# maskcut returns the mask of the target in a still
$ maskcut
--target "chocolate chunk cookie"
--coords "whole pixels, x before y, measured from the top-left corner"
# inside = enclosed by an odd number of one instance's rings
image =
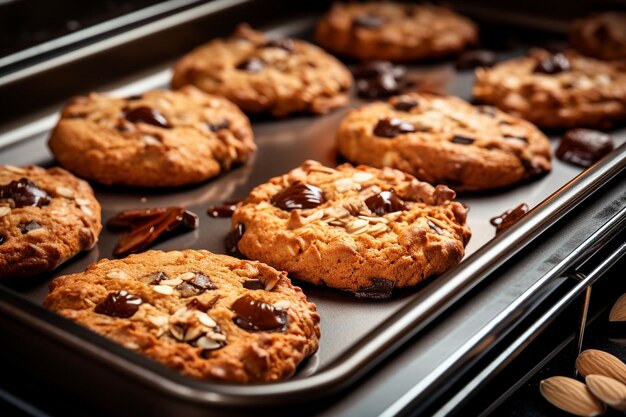
[[[234,244],[244,256],[265,262],[279,269],[288,271],[292,277],[318,285],[326,285],[355,293],[357,297],[372,298],[388,298],[393,288],[415,285],[432,275],[440,274],[460,262],[464,254],[464,247],[470,237],[470,231],[466,223],[466,209],[459,203],[453,201],[455,193],[446,186],[433,187],[399,171],[388,168],[381,170],[363,166],[355,167],[345,164],[333,169],[309,160],[298,168],[255,188],[233,213],[232,227],[238,237]]]
[[[319,320],[315,305],[307,301],[300,288],[292,285],[287,275],[259,262],[246,261],[201,250],[170,251],[150,251],[118,260],[102,260],[88,267],[85,272],[58,278],[50,284],[50,293],[44,302],[46,307],[97,332],[135,351],[195,378],[242,383],[275,381],[292,375],[301,361],[317,351],[320,333]]]
[[[175,92],[162,90],[150,91],[142,95],[123,98],[115,98],[93,93],[86,97],[75,98],[66,106],[49,142],[50,148],[61,165],[82,177],[108,185],[118,185],[152,187],[176,186],[201,182],[230,169],[234,165],[244,163],[255,150],[252,131],[248,120],[235,105],[223,98],[206,94],[189,86]]]
[[[473,89],[473,96],[479,101],[495,105],[505,111],[523,118],[543,128],[556,128],[587,127],[606,128],[626,118],[626,74],[620,64],[600,61],[580,55],[572,51],[554,54],[541,50],[532,50],[529,56],[512,59],[501,63],[490,69],[481,68],[476,71],[476,82]]]
[[[375,102],[351,111],[341,123],[338,134],[338,151],[351,162],[380,167],[391,167],[400,169],[434,185],[443,183],[457,190],[482,190],[507,186],[549,171],[551,167],[550,145],[547,138],[535,127],[529,123],[490,107],[476,107],[458,98],[422,93],[412,93],[391,98],[388,102]]]
[[[218,39],[196,49],[181,59],[175,67],[171,86],[178,88],[188,84],[192,84],[204,91],[221,95],[234,102],[246,113],[270,113],[275,116],[285,116],[291,113],[305,112],[325,113],[348,104],[348,90],[352,83],[351,74],[340,62],[317,47],[303,41],[288,39],[270,39],[246,25],[240,25],[232,36],[227,40]]]
[[[626,12],[607,12],[594,15],[587,18],[575,21],[572,26],[570,32],[570,42],[573,48],[585,55],[607,60],[626,59]]]
[[[328,13],[319,23],[316,30],[316,39],[319,44],[332,52],[362,60],[374,60],[409,61],[446,56],[460,51],[477,40],[477,31],[475,25],[467,19],[445,8],[429,5],[404,4],[391,2],[382,2],[360,3],[334,3]]]
[[[100,206],[89,185],[61,168],[46,169],[35,166],[18,167],[0,164],[0,279],[28,277],[54,269],[80,252],[90,249],[95,245],[102,227],[101,222]]]

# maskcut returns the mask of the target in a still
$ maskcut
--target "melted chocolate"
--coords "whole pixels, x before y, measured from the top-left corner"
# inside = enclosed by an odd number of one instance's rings
[[[258,279],[249,279],[245,281],[242,284],[244,288],[252,290],[260,290],[264,288],[264,287],[260,280]]]
[[[141,210],[132,210],[119,213],[107,222],[107,226],[111,228],[131,229],[126,233],[122,234],[119,241],[114,250],[115,256],[122,256],[132,253],[136,253],[147,247],[159,238],[171,236],[177,233],[192,230],[198,227],[199,221],[197,215],[183,208],[177,207],[171,207],[167,208],[161,208]]]
[[[39,229],[42,227],[38,222],[34,221],[30,221],[29,223],[22,223],[18,224],[18,228],[19,228],[22,234],[26,234],[31,231],[34,230]]]
[[[383,191],[366,199],[365,203],[372,212],[380,216],[388,213],[406,210],[406,207],[403,200],[401,200],[395,193],[393,189],[389,191]]]
[[[107,298],[95,307],[95,312],[113,317],[127,318],[131,317],[135,314],[142,303],[142,299],[139,297],[131,294],[124,290],[119,290],[121,291],[109,293]]]
[[[394,281],[386,279],[378,278],[371,278],[372,285],[368,287],[360,288],[355,292],[355,297],[361,299],[377,299],[381,300],[390,298],[394,287],[395,286]]]
[[[320,188],[300,182],[296,182],[272,197],[272,204],[284,210],[289,211],[295,209],[308,209],[317,207],[325,202],[323,192]]]
[[[129,108],[123,110],[123,118],[124,118],[132,123],[143,123],[152,125],[163,128],[171,128],[166,118],[157,110],[146,106],[142,106],[132,109],[127,109]]]
[[[222,205],[216,206],[212,206],[208,208],[207,213],[210,217],[218,218],[224,218],[231,217],[236,209],[237,205],[241,200],[234,201],[225,201]]]
[[[410,99],[406,98],[408,99],[402,99],[399,101],[394,105],[394,109],[398,110],[399,111],[408,112],[414,108],[419,106],[419,102],[414,99]]]
[[[588,129],[571,129],[564,134],[556,151],[556,156],[560,159],[566,162],[584,167],[590,166],[612,151],[615,147],[611,136],[602,132]]]
[[[254,73],[259,72],[265,68],[265,62],[260,59],[255,57],[251,57],[239,63],[236,67],[236,69],[243,71]]]
[[[497,58],[495,53],[491,51],[487,50],[470,50],[462,53],[457,59],[455,65],[457,69],[473,69],[479,67],[490,67],[496,64]]]
[[[429,220],[428,219],[427,224],[428,226],[437,233],[437,234],[442,235],[444,234],[443,230],[437,225],[431,221]]]
[[[401,120],[397,118],[393,118],[387,117],[379,120],[373,130],[374,135],[381,137],[393,138],[401,134],[409,133],[417,131],[414,125],[408,122]]]
[[[206,125],[208,130],[212,132],[216,132],[223,129],[228,129],[230,126],[230,121],[225,119],[218,123],[207,123]]]
[[[213,290],[217,288],[212,281],[206,276],[200,273],[195,273],[195,276],[191,280],[182,282],[175,288],[179,291],[181,296],[185,298],[198,295],[208,290]]]
[[[236,314],[233,320],[236,325],[245,330],[250,332],[263,331],[284,331],[287,327],[288,317],[286,311],[278,309],[271,305],[260,300],[256,300],[249,295],[245,295],[234,302],[231,307]]]
[[[538,62],[535,67],[533,71],[536,73],[553,74],[570,71],[571,69],[571,65],[569,60],[564,54],[560,53],[556,53],[545,58]]]
[[[489,219],[491,224],[496,227],[496,235],[508,229],[527,213],[529,209],[525,203],[523,203],[511,210],[509,210],[499,216]]]
[[[367,98],[382,98],[400,94],[409,84],[407,78],[407,72],[405,67],[401,66],[397,66],[387,61],[374,61],[365,63],[356,68],[353,72],[356,82],[357,92],[360,97]]]
[[[245,232],[245,225],[239,222],[236,227],[228,233],[225,240],[225,244],[226,254],[237,257],[243,257],[237,246],[239,242],[243,236]]]
[[[294,53],[294,43],[292,39],[286,38],[280,38],[271,40],[260,46],[262,48],[279,48],[284,50],[290,53]]]
[[[468,145],[472,144],[475,140],[475,139],[458,135],[454,135],[452,139],[451,140],[452,143],[467,145]]]
[[[383,21],[380,17],[369,14],[358,16],[353,19],[353,24],[355,27],[370,28],[370,29],[377,28],[383,25]]]
[[[21,178],[20,180],[11,182],[4,185],[0,185],[0,200],[8,200],[12,208],[19,208],[28,206],[41,207],[49,204],[51,200],[51,196],[45,191],[26,178]]]

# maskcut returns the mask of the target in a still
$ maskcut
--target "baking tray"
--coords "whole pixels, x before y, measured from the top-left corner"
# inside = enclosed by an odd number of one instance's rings
[[[356,300],[350,295],[331,289],[302,285],[305,292],[318,307],[322,320],[322,338],[319,352],[303,364],[291,380],[270,385],[238,386],[191,380],[135,354],[39,307],[47,292],[47,284],[55,276],[82,271],[90,263],[111,255],[117,236],[104,229],[97,248],[69,262],[49,276],[23,283],[12,283],[0,286],[0,312],[56,346],[62,356],[75,352],[74,367],[87,358],[125,376],[147,390],[163,394],[165,398],[202,408],[210,405],[235,408],[294,403],[331,395],[353,383],[401,346],[454,303],[533,242],[554,231],[560,219],[626,169],[626,148],[622,146],[606,159],[572,181],[582,171],[554,159],[552,172],[540,180],[497,192],[460,195],[460,201],[472,206],[468,218],[473,234],[462,263],[444,275],[417,287],[396,292],[391,300],[379,302]],[[249,163],[201,186],[164,192],[139,189],[114,190],[96,186],[95,191],[102,205],[104,221],[120,210],[180,204],[199,214],[201,220],[199,229],[159,244],[158,249],[202,248],[224,253],[223,239],[228,229],[230,219],[211,219],[204,215],[207,207],[225,200],[243,198],[255,186],[298,165],[306,159],[315,159],[330,166],[337,163],[334,136],[338,123],[348,110],[343,109],[326,116],[295,117],[282,120],[255,118],[253,126],[259,151]],[[4,127],[0,139],[0,163],[52,165],[53,161],[45,145],[60,106],[57,102],[52,113],[31,114],[28,123],[15,122]],[[184,30],[220,19],[224,27],[223,14],[230,11],[229,18],[234,23],[242,8],[249,4],[248,15],[259,3],[242,1],[229,2],[221,1],[195,8],[169,21],[157,22],[151,32],[145,26],[140,34],[134,30],[107,41],[110,50],[97,43],[79,51],[76,61],[98,54],[114,53],[129,43],[177,28]],[[94,84],[89,88],[121,95],[135,94],[151,88],[166,87],[170,77],[169,69],[174,60],[169,59],[108,85]],[[412,72],[428,76],[442,84],[446,92],[468,99],[473,78],[470,71],[457,73],[449,61],[442,61],[410,67]],[[316,16],[297,17],[301,9],[289,9],[288,3],[276,1],[284,7],[271,22],[266,15],[250,21],[275,35],[307,37]],[[488,219],[524,202],[536,208],[519,224],[496,238]],[[517,306],[521,310],[554,288],[546,278],[542,285],[535,285]],[[570,261],[580,262],[594,249],[592,244]],[[500,325],[518,318],[518,311],[500,317]],[[618,144],[626,140],[626,132],[615,131]],[[523,53],[523,49],[502,53],[502,58]],[[43,69],[35,75],[44,81],[48,75]],[[13,75],[15,82],[27,82],[29,78]],[[190,48],[182,42],[178,57]],[[227,35],[232,25],[218,35]],[[64,66],[73,63],[65,56]],[[601,243],[610,233],[596,240]],[[350,105],[360,104],[355,98]]]

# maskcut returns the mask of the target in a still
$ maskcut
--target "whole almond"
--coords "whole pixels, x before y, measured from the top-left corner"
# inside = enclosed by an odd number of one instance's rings
[[[626,364],[616,357],[606,352],[589,348],[581,353],[576,360],[576,369],[584,376],[596,374],[609,377],[626,384]]]
[[[606,406],[594,396],[590,392],[585,384],[574,379],[561,376],[556,376],[547,379],[540,382],[540,392],[545,399],[555,406],[565,411],[579,416],[586,417],[597,416],[603,414],[606,410]]]
[[[616,301],[611,310],[609,316],[609,321],[626,321],[626,294],[624,294]]]
[[[626,385],[620,382],[608,377],[600,375],[588,375],[585,380],[588,388],[596,397],[613,408],[622,411],[626,411]]]

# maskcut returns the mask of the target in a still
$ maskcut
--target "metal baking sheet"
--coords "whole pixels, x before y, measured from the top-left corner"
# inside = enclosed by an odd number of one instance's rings
[[[335,134],[338,124],[347,112],[347,107],[325,116],[300,116],[283,119],[254,118],[253,125],[258,152],[247,164],[200,186],[166,191],[139,189],[113,189],[95,185],[96,195],[102,206],[103,222],[121,210],[177,205],[184,206],[200,216],[200,227],[194,231],[166,241],[153,248],[165,250],[189,248],[205,249],[224,254],[223,240],[231,219],[213,219],[205,215],[207,207],[227,200],[244,198],[252,188],[299,165],[305,160],[314,159],[332,167],[338,163],[335,145]],[[423,285],[399,291],[388,301],[358,301],[351,295],[329,288],[320,288],[300,283],[311,301],[316,302],[321,318],[322,336],[319,352],[300,367],[296,375],[288,382],[297,385],[296,379],[304,381],[329,369],[340,367],[343,358],[363,353],[359,348],[378,326],[400,309],[415,301],[416,295],[431,285],[432,279]],[[501,191],[459,196],[459,200],[471,207],[468,219],[472,232],[472,238],[466,250],[466,260],[496,235],[488,219],[522,203],[535,207],[583,170],[554,159],[552,172],[541,179]],[[27,123],[16,122],[8,129],[0,130],[0,163],[18,165],[27,164],[54,165],[54,161],[46,146],[47,138],[58,117],[60,102],[52,112],[31,117]],[[10,287],[31,303],[39,306],[47,293],[48,282],[56,276],[82,271],[89,264],[103,258],[111,257],[117,236],[104,228],[97,248],[70,261],[48,276]],[[469,99],[473,76],[471,71],[457,72],[449,60],[410,67],[411,73],[437,81],[446,93]],[[152,88],[167,88],[171,75],[170,68],[175,59],[129,76],[110,85],[97,86],[98,90],[121,96],[139,93]],[[316,18],[306,18],[264,27],[270,36],[306,36]],[[614,133],[618,143],[625,142],[626,132],[621,131]],[[502,58],[524,53],[524,48],[502,54]],[[350,103],[351,108],[363,102],[355,98]],[[553,148],[559,140],[552,138]],[[454,271],[445,276],[453,276]]]

